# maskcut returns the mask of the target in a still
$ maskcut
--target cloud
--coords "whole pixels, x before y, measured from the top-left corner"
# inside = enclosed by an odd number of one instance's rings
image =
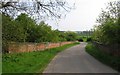
[[[111,0],[68,0],[70,4],[71,3],[74,3],[75,1],[76,5],[76,9],[72,11],[68,14],[67,15],[65,19],[61,19],[58,23],[58,27],[56,27],[60,30],[65,31],[69,30],[70,31],[81,31],[90,30],[96,23],[96,18],[98,18],[99,13],[100,15],[101,9],[101,8],[105,8],[107,3]],[[56,26],[54,25],[50,25],[55,29]]]

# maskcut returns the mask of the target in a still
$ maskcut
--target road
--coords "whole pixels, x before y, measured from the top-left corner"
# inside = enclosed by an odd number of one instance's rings
[[[49,64],[45,70],[44,69],[43,73],[116,73],[118,72],[109,67],[103,64],[97,60],[87,53],[85,51],[85,47],[87,43],[83,42],[81,44],[74,46],[63,51],[57,54]]]

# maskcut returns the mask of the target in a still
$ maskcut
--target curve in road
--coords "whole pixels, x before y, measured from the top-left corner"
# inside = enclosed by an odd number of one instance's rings
[[[97,60],[87,53],[85,51],[85,47],[87,43],[83,42],[82,43],[76,46],[74,46],[63,51],[57,54],[49,64],[47,68],[42,72],[45,73],[118,73],[118,72],[107,66],[103,64]]]

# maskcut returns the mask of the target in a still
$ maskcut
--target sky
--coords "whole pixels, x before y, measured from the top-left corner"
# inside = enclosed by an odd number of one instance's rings
[[[57,29],[61,31],[82,31],[91,30],[94,26],[95,24],[96,26],[96,20],[101,12],[102,8],[104,9],[107,5],[107,3],[111,1],[116,1],[114,0],[66,0],[69,1],[70,4],[75,2],[75,9],[71,11],[71,12],[67,14],[65,18],[63,18],[56,22],[58,23],[56,25],[55,21],[51,20],[48,20],[47,23],[52,26],[53,29]]]

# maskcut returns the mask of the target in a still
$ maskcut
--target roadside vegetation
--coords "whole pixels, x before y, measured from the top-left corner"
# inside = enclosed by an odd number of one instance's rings
[[[83,42],[88,42],[92,41],[92,40],[91,36],[80,36],[78,39],[78,41]]]
[[[105,8],[107,9],[102,10],[102,11],[97,20],[98,25],[95,26],[93,35],[92,36],[93,40],[96,42],[107,45],[118,44],[120,44],[120,1],[113,1],[107,4],[109,5]]]
[[[70,32],[63,32],[56,29],[57,30],[53,30],[51,26],[46,23],[45,20],[47,21],[49,19],[59,19],[66,15],[68,11],[70,12],[74,7],[74,5],[71,6],[71,3],[70,5],[65,1],[51,0],[45,1],[41,1],[33,0],[30,2],[21,0],[16,2],[7,0],[9,1],[2,1],[0,4],[0,15],[2,18],[2,54],[3,52],[2,59],[2,68],[3,72],[11,73],[12,72],[20,72],[18,73],[27,72],[25,73],[32,72],[36,72],[39,68],[40,72],[43,70],[43,69],[50,61],[55,55],[57,53],[60,51],[64,50],[64,49],[74,45],[76,44],[66,45],[61,47],[55,48],[40,52],[19,53],[16,53],[8,54],[8,50],[9,44],[15,42],[20,43],[24,43],[28,42],[29,43],[33,43],[54,42],[59,42],[76,41],[77,39],[77,34],[74,32],[68,31]],[[42,21],[43,20],[45,21]]]
[[[119,71],[120,71],[120,54],[119,56],[120,50],[119,52],[120,48],[120,34],[119,36],[120,30],[120,12],[119,14],[120,10],[120,1],[113,1],[107,4],[109,5],[105,8],[107,9],[102,10],[102,11],[97,20],[98,26],[97,24],[93,30],[94,30],[94,31],[91,37],[92,38],[92,42],[93,42],[95,43],[90,43],[90,41],[86,47],[86,51],[91,55],[103,63],[110,66],[115,69]],[[110,52],[103,51],[107,49],[107,51],[108,51]]]
[[[76,42],[76,43],[70,44],[55,48],[50,49],[43,51],[30,52],[28,53],[29,52],[23,53],[17,53],[7,54],[3,54],[3,58],[2,59],[3,63],[1,64],[3,64],[2,68],[2,72],[5,73],[42,73],[42,72],[46,67],[55,55],[60,52],[66,49],[67,48],[71,47],[80,43]]]
[[[8,54],[8,45],[13,42],[22,43],[28,42],[29,43],[35,43],[52,42],[59,42],[76,41],[77,39],[78,34],[74,32],[70,31],[63,32],[56,29],[57,30],[53,30],[50,25],[49,25],[43,21],[42,21],[39,23],[38,23],[32,18],[27,14],[26,13],[22,13],[18,16],[15,17],[17,18],[14,18],[10,16],[3,13],[1,14],[2,16],[2,53],[3,51],[2,58],[2,72],[5,73],[31,73],[42,72],[44,69],[48,64],[53,57],[59,52],[67,48],[77,44],[78,43],[62,46],[63,47],[54,48],[40,52],[36,52],[16,53]]]
[[[113,56],[109,54],[103,52],[98,48],[91,43],[89,42],[86,47],[86,52],[87,52],[95,58],[101,62],[109,66],[110,66],[114,69],[118,70],[120,73],[120,57]]]
[[[58,30],[54,30],[50,27],[52,26],[50,26],[43,21],[39,22],[41,23],[36,23],[33,19],[26,14],[24,13],[22,13],[22,14],[18,16],[18,17],[14,19],[9,16],[7,16],[3,14],[2,15],[2,48],[3,52],[6,52],[7,50],[8,43],[15,42],[22,42],[20,43],[25,42],[39,43],[44,42],[57,42],[72,41],[76,41],[77,39],[78,34],[74,32],[70,31],[63,32]]]

